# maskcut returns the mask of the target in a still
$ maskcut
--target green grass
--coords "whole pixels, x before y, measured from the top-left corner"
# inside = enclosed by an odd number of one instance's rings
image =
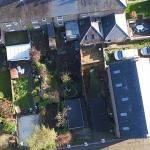
[[[5,35],[5,42],[6,46],[15,45],[20,44],[24,44],[29,42],[28,35],[26,31],[16,31],[14,32],[6,32]]]
[[[21,110],[29,109],[28,108],[32,107],[32,99],[31,92],[29,90],[29,83],[27,78],[23,77],[22,77],[20,78],[19,78],[13,81],[13,86],[14,98],[13,96],[14,105],[18,106],[22,109]]]
[[[10,97],[11,99],[11,87],[10,78],[10,74],[8,70],[7,71],[1,72],[0,73],[0,93],[1,91],[4,95],[4,97],[9,99]]]
[[[141,2],[143,1],[139,2],[129,3],[127,8],[126,11],[126,15],[127,19],[131,18],[130,15],[132,11],[136,11],[137,14],[144,14],[145,18],[146,17],[150,16],[150,0],[146,0],[148,1],[145,1]]]

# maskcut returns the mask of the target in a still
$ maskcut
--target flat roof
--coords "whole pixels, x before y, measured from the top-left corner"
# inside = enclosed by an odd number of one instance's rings
[[[84,124],[82,110],[80,100],[81,99],[72,99],[68,100],[65,100],[65,107],[69,109],[67,114],[68,122],[68,128],[71,129],[80,128],[84,127]]]
[[[149,119],[150,113],[149,108],[150,110],[149,99],[149,93],[148,89],[150,81],[149,76],[150,78],[150,68],[149,59],[143,58],[145,59],[133,60],[127,60],[121,61],[111,64],[110,65],[110,69],[112,82],[113,90],[114,95],[118,121],[119,125],[120,135],[122,137],[130,138],[137,137],[144,137],[148,135],[149,134],[150,124]]]
[[[35,127],[39,125],[39,115],[30,115],[26,116],[23,116],[19,118],[18,118],[17,122],[18,128],[18,136],[19,144],[23,142],[23,145],[26,146],[27,146],[27,140],[32,134],[35,128]]]
[[[124,6],[120,1],[120,0],[94,0],[64,0],[66,1],[58,0],[43,1],[31,0],[25,0],[24,3],[20,4],[19,1],[8,1],[8,4],[6,1],[2,0],[0,3],[0,22],[11,22],[16,21],[24,23],[25,22],[29,22],[32,20],[47,18],[47,19],[52,17],[70,15],[74,15],[90,13],[97,12],[95,13],[100,12],[100,15],[105,15],[108,11],[112,10],[113,12],[121,9],[125,7]]]

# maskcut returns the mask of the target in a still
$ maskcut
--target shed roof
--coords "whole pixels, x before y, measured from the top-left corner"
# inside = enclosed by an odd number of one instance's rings
[[[15,79],[19,77],[18,74],[18,72],[16,68],[14,68],[10,69],[10,71],[11,79]]]
[[[22,44],[18,45],[6,46],[7,56],[7,60],[10,61],[14,61],[25,60],[29,60],[30,58],[30,53],[31,47],[30,43],[26,44]]]
[[[68,126],[70,129],[81,128],[84,126],[83,117],[82,110],[80,102],[80,99],[72,99],[70,100],[65,100],[65,107],[68,108],[69,108],[67,116],[68,116]]]
[[[127,60],[114,63],[110,65],[110,69],[112,82],[113,90],[114,94],[118,120],[120,133],[121,137],[144,137],[148,135],[150,130],[150,120],[149,118],[150,114],[149,93],[148,89],[150,81],[149,77],[150,75],[150,67],[149,60],[147,59],[140,59],[139,61],[131,60]]]
[[[53,22],[51,22],[47,24],[48,36],[51,37],[55,37],[55,33],[54,26]]]

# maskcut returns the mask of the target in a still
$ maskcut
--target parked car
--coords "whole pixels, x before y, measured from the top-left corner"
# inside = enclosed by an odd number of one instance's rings
[[[145,47],[140,50],[142,55],[145,56],[150,56],[150,46],[146,47]]]
[[[139,57],[138,54],[138,49],[129,49],[127,50],[121,50],[114,52],[114,56],[116,60],[130,59]]]

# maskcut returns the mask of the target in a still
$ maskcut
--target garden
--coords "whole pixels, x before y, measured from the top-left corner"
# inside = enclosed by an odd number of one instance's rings
[[[11,94],[10,79],[10,75],[8,70],[1,72],[0,77],[0,135],[7,134],[11,134],[15,132],[16,130],[16,122],[13,116],[14,112],[13,105],[11,99]]]
[[[144,1],[146,0],[138,2],[129,3],[127,8],[126,9],[126,15],[127,19],[131,19],[132,17],[132,13],[134,12],[138,15],[139,15],[143,14],[145,18],[146,17],[149,17],[150,15],[150,0],[148,0]]]
[[[104,87],[104,79],[103,79],[105,75],[104,70],[101,69],[99,64],[96,66],[91,66],[90,68],[90,66],[87,68],[85,68],[83,77],[84,79],[85,86],[87,98],[90,99],[98,98],[99,99],[104,98],[106,97]]]
[[[29,90],[29,82],[27,77],[19,77],[18,79],[12,80],[13,96],[13,102],[15,106],[20,106],[18,107],[22,110],[25,110],[31,108],[32,108],[32,101],[31,92]]]

